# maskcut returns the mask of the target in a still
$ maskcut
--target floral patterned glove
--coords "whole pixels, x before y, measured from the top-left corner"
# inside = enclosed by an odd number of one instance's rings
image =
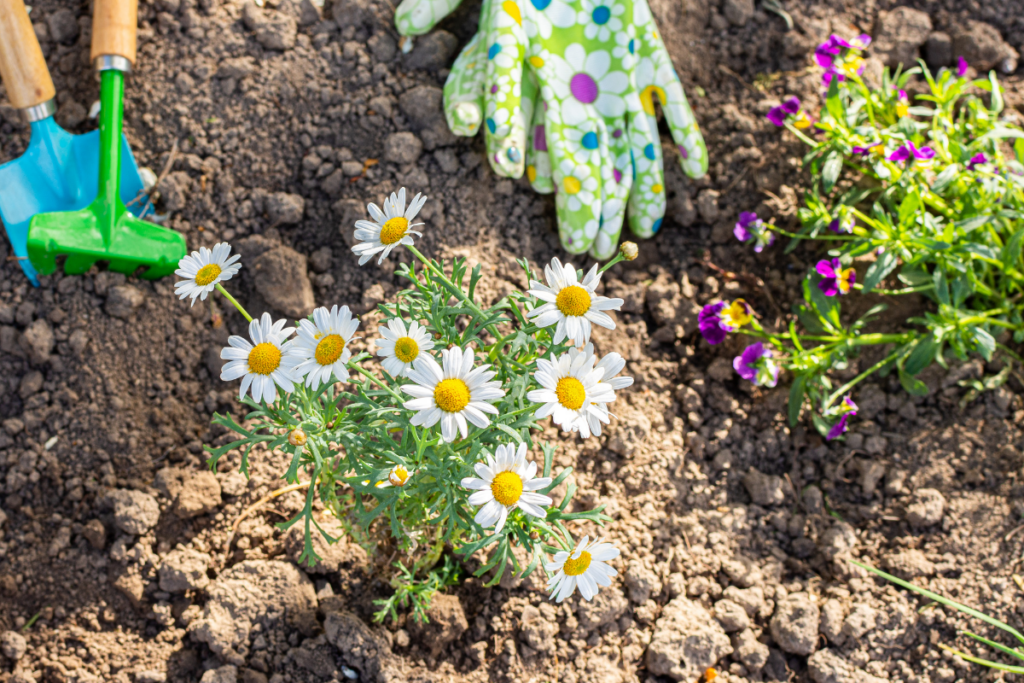
[[[655,27],[646,0],[579,0],[571,5],[563,0],[485,0],[481,13],[483,30],[466,46],[453,67],[445,89],[445,110],[450,128],[458,135],[473,135],[485,121],[489,158],[498,175],[521,177],[524,167],[535,190],[548,193],[559,189],[556,199],[562,242],[566,249],[577,254],[588,249],[595,258],[609,258],[616,248],[628,200],[631,229],[641,237],[649,237],[659,229],[666,206],[660,144],[653,103],[658,98],[683,158],[683,169],[694,178],[707,170],[706,150],[680,84]]]

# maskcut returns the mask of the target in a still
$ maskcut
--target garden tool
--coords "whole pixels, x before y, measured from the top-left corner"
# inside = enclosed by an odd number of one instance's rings
[[[100,73],[101,87],[99,133],[98,194],[89,205],[81,210],[40,214],[32,218],[29,226],[27,248],[30,259],[41,275],[56,270],[56,256],[65,255],[64,271],[69,274],[84,274],[96,261],[107,261],[109,270],[130,274],[140,267],[147,268],[139,275],[146,279],[154,279],[172,273],[186,252],[185,239],[181,234],[139,219],[130,214],[121,196],[121,171],[125,148],[122,142],[124,79],[134,63],[136,49],[137,0],[95,0],[92,27],[91,59]]]
[[[55,90],[23,0],[0,0],[0,71],[11,105],[21,110],[31,126],[31,137],[27,149],[21,157],[0,166],[0,216],[21,268],[33,285],[38,286],[37,273],[27,255],[26,243],[30,219],[38,213],[76,210],[86,207],[96,196],[99,159],[100,134],[97,130],[84,135],[71,135],[55,123]],[[126,141],[122,138],[121,197],[128,203],[144,188],[138,168]],[[142,211],[142,202],[136,202],[131,209],[137,213]]]

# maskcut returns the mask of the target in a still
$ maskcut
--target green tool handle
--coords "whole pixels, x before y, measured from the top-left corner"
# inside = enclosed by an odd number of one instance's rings
[[[123,123],[124,73],[116,69],[108,69],[101,72],[101,105],[99,118],[100,146],[99,189],[97,197],[93,204],[99,228],[105,245],[110,246],[118,219],[127,210],[120,198],[121,144],[121,135]]]

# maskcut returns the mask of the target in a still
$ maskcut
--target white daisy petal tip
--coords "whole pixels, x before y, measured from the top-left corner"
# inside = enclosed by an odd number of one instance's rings
[[[212,250],[204,246],[181,259],[175,274],[184,279],[175,283],[175,293],[182,299],[190,297],[193,305],[197,299],[204,300],[215,289],[218,284],[229,280],[240,270],[239,255],[230,256],[231,248],[228,243],[222,242],[214,246]]]
[[[405,187],[385,199],[383,203],[383,211],[374,204],[368,204],[367,209],[372,221],[360,220],[356,222],[354,237],[358,242],[350,250],[359,257],[359,266],[364,265],[374,256],[379,254],[377,261],[379,266],[394,248],[402,244],[410,246],[414,244],[413,235],[421,236],[421,233],[410,229],[420,224],[411,223],[428,198],[419,193],[411,200],[407,211],[405,207]]]
[[[601,538],[591,543],[586,536],[570,553],[561,552],[555,555],[554,561],[546,564],[546,569],[554,574],[548,582],[551,600],[560,603],[572,595],[578,587],[583,598],[589,601],[595,597],[600,587],[610,585],[605,577],[617,575],[616,571],[606,561],[619,556],[618,549],[605,543]],[[613,553],[604,546],[610,546]]]
[[[508,514],[516,509],[527,515],[542,518],[547,514],[540,505],[551,506],[551,497],[531,492],[537,487],[533,485],[536,468],[525,466],[526,444],[504,444],[497,446],[493,454],[487,456],[484,467],[476,469],[481,478],[467,478],[463,480],[463,487],[474,491],[472,503],[480,506],[476,521],[485,527],[495,525],[494,534],[499,533],[506,522]],[[492,513],[496,511],[500,514],[497,518]]]

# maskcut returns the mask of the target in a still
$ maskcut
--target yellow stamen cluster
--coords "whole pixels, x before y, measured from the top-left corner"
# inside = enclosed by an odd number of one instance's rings
[[[321,365],[330,365],[334,363],[339,359],[343,352],[345,347],[345,341],[340,335],[332,334],[322,338],[317,345],[314,353],[316,362]]]
[[[436,385],[434,392],[434,397],[436,405],[444,412],[455,413],[459,412],[468,405],[470,398],[469,388],[463,380],[456,378],[452,378],[443,380]]]
[[[494,497],[498,502],[505,506],[510,506],[516,504],[521,496],[523,491],[523,482],[519,475],[510,471],[506,471],[500,473],[495,476],[491,484],[491,490]]]
[[[578,576],[583,574],[589,567],[591,563],[591,556],[589,552],[585,551],[581,551],[578,557],[574,559],[570,557],[565,562],[563,566],[563,572],[568,576]]]
[[[412,337],[401,337],[395,343],[395,356],[404,363],[409,363],[416,359],[419,354],[419,348],[417,343]]]
[[[391,245],[400,241],[405,235],[409,227],[409,221],[401,215],[390,219],[383,225],[380,235],[380,240],[382,244]]]
[[[409,472],[405,467],[398,465],[393,468],[389,474],[388,480],[393,486],[400,487],[406,483],[409,477]]]
[[[556,298],[556,306],[565,316],[582,316],[590,310],[591,302],[591,297],[588,291],[584,288],[578,285],[572,285],[562,289],[558,294]]]
[[[559,402],[562,406],[571,410],[578,410],[583,406],[586,396],[586,391],[582,383],[574,377],[564,377],[557,382],[555,392]]]
[[[206,286],[216,281],[217,277],[221,274],[222,270],[219,265],[211,263],[199,269],[195,277],[196,284],[202,286]]]
[[[275,345],[268,342],[264,342],[256,345],[249,353],[248,358],[249,368],[253,373],[263,375],[269,375],[276,370],[280,365],[282,355],[281,352]]]
[[[301,428],[295,427],[288,435],[288,441],[291,446],[302,446],[306,444],[307,440],[307,436]]]

